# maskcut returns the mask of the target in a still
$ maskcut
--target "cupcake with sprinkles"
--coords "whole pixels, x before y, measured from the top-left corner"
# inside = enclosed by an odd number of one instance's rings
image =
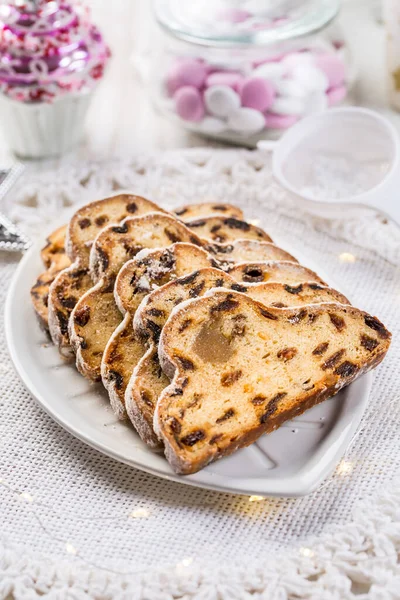
[[[110,53],[99,30],[91,23],[88,8],[79,2],[68,2],[53,0],[42,0],[30,1],[14,0],[16,1],[0,5],[0,101],[2,124],[12,150],[19,156],[37,158],[58,155],[74,146],[82,136],[84,120],[93,91],[103,75]]]

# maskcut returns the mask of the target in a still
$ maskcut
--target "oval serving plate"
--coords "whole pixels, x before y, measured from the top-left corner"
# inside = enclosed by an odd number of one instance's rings
[[[35,245],[25,254],[18,267],[8,293],[5,312],[5,329],[8,348],[15,367],[24,384],[45,411],[58,423],[73,435],[106,455],[146,472],[171,480],[195,486],[232,493],[265,496],[300,496],[310,493],[331,473],[342,456],[356,431],[367,403],[373,374],[366,374],[334,397],[313,408],[271,434],[263,436],[253,445],[210,465],[194,475],[180,476],[175,474],[163,456],[154,453],[143,443],[130,425],[117,420],[110,407],[107,394],[101,384],[92,384],[79,375],[72,363],[65,363],[38,324],[30,300],[30,288],[38,274],[44,270],[38,254],[44,242]],[[323,272],[293,251],[299,259],[326,279]],[[292,252],[287,243],[281,245]]]

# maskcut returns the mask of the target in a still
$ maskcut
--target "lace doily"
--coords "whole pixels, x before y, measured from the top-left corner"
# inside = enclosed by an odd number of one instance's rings
[[[258,219],[269,232],[290,240],[304,256],[313,257],[335,281],[339,281],[358,306],[378,315],[393,333],[393,344],[387,358],[376,372],[368,410],[351,445],[334,475],[310,496],[297,499],[251,498],[211,492],[164,481],[112,461],[70,436],[41,411],[17,379],[3,343],[0,349],[1,388],[0,403],[0,501],[2,520],[0,539],[0,600],[10,595],[17,598],[180,599],[266,599],[394,599],[400,597],[400,481],[395,477],[400,465],[400,394],[398,385],[400,277],[400,235],[396,227],[369,211],[360,212],[359,219],[328,221],[304,213],[297,199],[289,197],[273,183],[266,157],[254,152],[201,149],[139,157],[125,163],[81,164],[66,161],[37,173],[32,170],[7,199],[7,212],[33,238],[48,222],[65,218],[76,205],[125,188],[159,201],[166,207],[193,200],[239,201],[249,218]],[[11,257],[5,257],[0,270],[0,299],[2,303],[17,262]]]

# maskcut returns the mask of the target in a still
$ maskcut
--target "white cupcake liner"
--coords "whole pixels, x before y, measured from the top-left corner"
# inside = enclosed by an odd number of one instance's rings
[[[92,92],[81,94],[68,95],[57,100],[53,103],[35,103],[29,104],[16,101],[0,94],[0,123],[10,147],[14,153],[21,157],[28,158],[44,158],[59,155],[75,146],[80,140],[83,134],[83,125],[92,94]]]

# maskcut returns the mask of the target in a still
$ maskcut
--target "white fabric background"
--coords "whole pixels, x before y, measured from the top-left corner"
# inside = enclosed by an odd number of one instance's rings
[[[290,198],[272,182],[269,165],[260,153],[203,149],[140,157],[128,162],[51,165],[39,174],[30,171],[8,200],[7,211],[33,236],[43,229],[43,223],[62,218],[76,204],[97,198],[124,187],[170,206],[189,201],[212,199],[240,203],[249,218],[257,218],[270,234],[286,238],[305,256],[309,256],[346,290],[356,305],[378,315],[394,335],[390,354],[376,372],[369,407],[359,431],[336,473],[312,495],[301,499],[269,499],[251,503],[247,497],[205,491],[158,479],[106,458],[65,432],[41,411],[16,377],[3,343],[0,349],[0,599],[12,592],[16,598],[44,597],[149,598],[336,598],[399,598],[400,576],[397,560],[400,547],[399,482],[394,479],[400,465],[399,317],[400,299],[400,230],[371,212],[361,210],[358,219],[347,220],[345,212],[333,222],[305,214],[295,198]],[[2,304],[18,258],[2,256],[0,272],[0,299]],[[356,262],[342,262],[338,257],[345,252],[356,256]],[[142,507],[148,516],[129,516]],[[274,564],[278,550],[286,557]],[[153,575],[154,569],[163,568],[163,574]],[[144,585],[139,574],[147,573]]]

